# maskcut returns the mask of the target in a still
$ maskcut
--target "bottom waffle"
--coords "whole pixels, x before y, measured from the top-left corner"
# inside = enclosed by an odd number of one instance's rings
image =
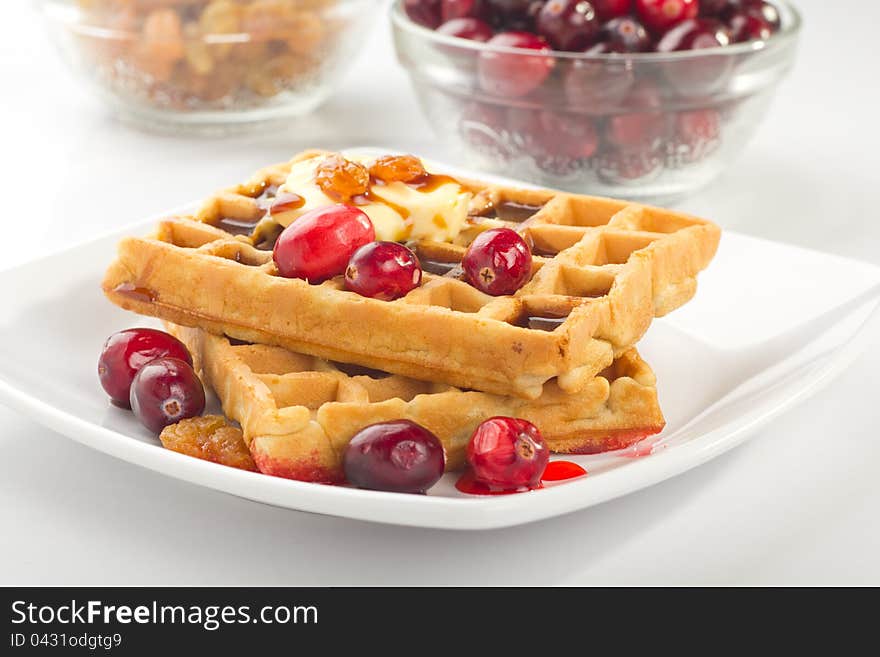
[[[271,346],[238,342],[200,330],[168,324],[168,329],[188,346],[203,381],[217,393],[226,415],[241,425],[244,437],[259,470],[266,474],[300,480],[332,483],[344,480],[341,457],[347,444],[358,431],[370,424],[405,418],[427,427],[443,442],[447,457],[447,469],[454,470],[464,465],[466,444],[477,425],[487,418],[500,415],[523,418],[537,425],[553,451],[586,454],[623,448],[660,431],[665,423],[657,399],[654,374],[633,348],[626,352],[575,396],[562,392],[554,382],[547,383],[539,399],[529,400],[467,390],[324,360]]]

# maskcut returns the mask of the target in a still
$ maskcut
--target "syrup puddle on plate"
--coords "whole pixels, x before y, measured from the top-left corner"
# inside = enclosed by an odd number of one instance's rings
[[[523,493],[544,488],[543,482],[557,482],[588,475],[588,473],[582,466],[570,461],[551,461],[547,466],[540,482],[535,487],[510,490],[496,490],[476,479],[471,469],[466,470],[458,479],[455,484],[455,488],[461,492],[472,495],[505,495]]]

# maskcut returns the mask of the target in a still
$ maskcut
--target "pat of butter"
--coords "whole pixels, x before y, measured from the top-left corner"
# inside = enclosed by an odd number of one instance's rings
[[[370,195],[373,200],[357,205],[371,218],[378,240],[403,241],[409,239],[423,239],[449,242],[458,235],[466,220],[471,194],[459,184],[450,180],[428,190],[422,190],[401,182],[371,186]],[[324,155],[295,163],[286,181],[279,191],[296,194],[305,200],[303,205],[297,209],[273,215],[273,219],[283,226],[287,226],[304,213],[317,208],[337,203],[325,194],[315,182],[315,168]],[[351,156],[351,160],[367,164],[370,159]]]

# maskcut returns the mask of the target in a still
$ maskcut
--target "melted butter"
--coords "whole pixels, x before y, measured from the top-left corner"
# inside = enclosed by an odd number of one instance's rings
[[[371,218],[378,240],[428,239],[438,241],[450,241],[458,235],[467,220],[467,210],[472,194],[452,177],[430,173],[408,183],[398,182],[384,183],[373,179],[367,193],[354,197],[350,202],[360,208]],[[315,208],[328,206],[337,202],[324,193],[315,182],[315,168],[324,155],[297,163],[292,167],[290,175],[279,191],[296,194],[304,200],[301,207],[282,212],[273,212],[273,219],[282,226],[287,226],[302,214]],[[371,158],[350,158],[368,164]]]
[[[385,205],[400,216],[404,220],[408,219],[411,211],[407,208],[382,198],[373,192],[372,185],[365,194],[358,195],[352,198],[353,204],[357,206],[368,206],[372,204],[381,204]]]

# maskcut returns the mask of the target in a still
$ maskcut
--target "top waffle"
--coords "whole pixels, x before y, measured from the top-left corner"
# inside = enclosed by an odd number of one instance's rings
[[[266,168],[248,182],[212,197],[195,216],[164,220],[151,238],[124,238],[102,285],[109,298],[123,308],[247,341],[281,346],[298,352],[467,388],[534,399],[540,396],[544,383],[555,376],[561,389],[574,394],[642,336],[652,320],[687,302],[695,293],[697,273],[709,264],[721,234],[716,225],[690,216],[627,202],[541,190],[522,190],[468,180],[461,182],[474,193],[467,223],[453,243],[420,241],[409,244],[418,255],[425,273],[421,287],[393,302],[365,298],[344,290],[339,278],[318,285],[278,276],[269,249],[280,231],[264,219],[266,202],[284,181],[292,163]],[[489,297],[460,279],[458,266],[469,241],[482,230],[504,225],[518,230],[534,248],[532,279],[511,296]],[[315,155],[308,151],[292,161]]]

